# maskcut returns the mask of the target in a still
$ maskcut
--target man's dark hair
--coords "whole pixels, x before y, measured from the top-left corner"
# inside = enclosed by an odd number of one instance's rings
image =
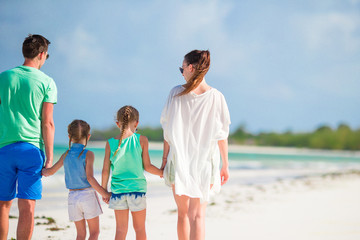
[[[26,58],[32,59],[36,57],[39,53],[43,52],[47,52],[50,41],[48,40],[44,37],[40,35],[35,35],[29,34],[27,38],[24,40],[22,49],[23,55]]]

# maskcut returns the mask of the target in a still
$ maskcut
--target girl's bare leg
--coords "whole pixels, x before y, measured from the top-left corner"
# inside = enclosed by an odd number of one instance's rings
[[[99,217],[94,217],[96,218],[88,219],[87,220],[87,221],[89,229],[89,233],[90,235],[88,240],[97,240],[100,232],[99,225]]]
[[[86,236],[86,224],[85,219],[81,219],[83,220],[77,221],[74,222],[76,227],[77,233],[77,235],[76,240],[85,240]]]
[[[136,240],[145,240],[147,239],[146,234],[145,222],[146,218],[146,209],[145,209],[141,211],[132,212],[133,224],[134,229],[136,233]]]
[[[115,214],[116,224],[116,231],[115,240],[125,240],[127,235],[128,227],[129,210],[127,209],[125,210],[114,210]]]

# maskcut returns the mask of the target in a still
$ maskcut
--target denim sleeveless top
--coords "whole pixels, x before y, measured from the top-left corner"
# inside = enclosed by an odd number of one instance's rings
[[[88,182],[85,169],[86,167],[86,154],[88,150],[82,150],[84,149],[84,145],[77,143],[73,143],[63,163],[64,163],[65,178],[66,188],[71,189],[79,189],[91,187],[90,183]],[[83,152],[80,157],[79,156],[79,155],[82,151],[84,151]]]
[[[111,179],[111,191],[116,194],[125,193],[137,192],[144,193],[147,191],[147,186],[146,179],[144,175],[144,171],[142,159],[142,149],[140,143],[140,134],[135,133],[130,136],[122,140],[120,148],[114,157],[114,154],[118,147],[119,141],[120,140],[112,138],[108,140],[110,148],[110,157],[112,174]]]

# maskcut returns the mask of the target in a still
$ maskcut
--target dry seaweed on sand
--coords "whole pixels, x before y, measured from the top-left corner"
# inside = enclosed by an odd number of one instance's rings
[[[44,217],[46,216],[38,217],[38,216],[34,218],[36,219],[43,219],[48,221],[46,222],[37,222],[36,225],[47,225],[56,224],[56,222],[53,218],[49,217]]]
[[[60,228],[56,226],[57,227],[46,228],[46,230],[55,231],[65,230],[65,228]]]

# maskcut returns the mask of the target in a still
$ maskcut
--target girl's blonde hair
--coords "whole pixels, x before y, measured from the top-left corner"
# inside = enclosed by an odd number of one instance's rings
[[[131,106],[127,105],[119,109],[117,113],[117,117],[116,118],[120,126],[120,129],[121,133],[118,147],[114,154],[114,156],[115,156],[120,148],[123,138],[125,130],[128,126],[130,122],[131,123],[135,121],[138,122],[139,120],[139,114],[138,110]]]
[[[67,154],[71,147],[71,142],[78,142],[82,139],[84,138],[86,139],[86,143],[82,151],[79,155],[78,158],[80,158],[86,147],[87,146],[88,136],[90,133],[90,125],[86,122],[82,120],[74,120],[68,125],[69,143],[69,148],[66,153],[65,156],[65,158]]]
[[[194,68],[195,69],[194,73],[188,81],[184,86],[185,89],[180,93],[177,95],[180,96],[184,95],[195,89],[202,81],[208,71],[210,67],[210,52],[207,50],[202,51],[200,50],[193,50],[185,55],[184,57],[184,61],[189,65],[191,64]]]

